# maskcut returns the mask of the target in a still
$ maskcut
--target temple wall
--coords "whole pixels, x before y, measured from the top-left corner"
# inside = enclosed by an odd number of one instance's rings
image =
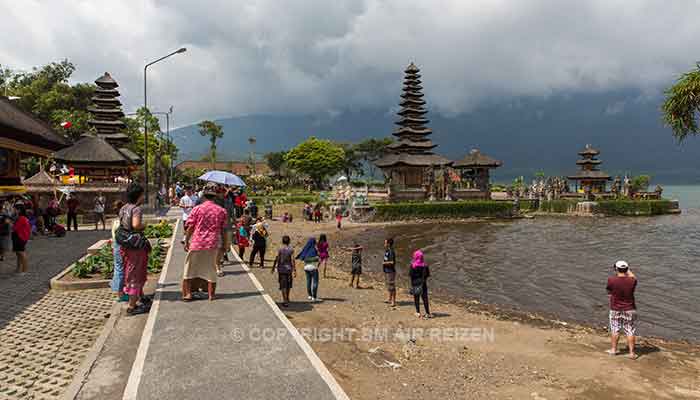
[[[425,189],[393,189],[390,193],[389,197],[391,201],[422,201],[427,199],[428,197]]]
[[[451,192],[451,196],[453,200],[486,200],[490,199],[490,192],[477,189],[470,189],[454,188]]]

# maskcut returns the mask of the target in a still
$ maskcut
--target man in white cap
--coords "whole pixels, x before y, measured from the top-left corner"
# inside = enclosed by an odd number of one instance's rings
[[[611,349],[607,352],[612,355],[617,355],[617,347],[620,331],[624,331],[627,339],[629,354],[629,358],[634,359],[638,358],[634,351],[637,319],[636,307],[634,295],[637,283],[636,277],[630,270],[628,263],[624,261],[619,261],[614,264],[615,275],[608,277],[607,286],[607,290],[609,297],[610,307],[609,318],[611,338]]]

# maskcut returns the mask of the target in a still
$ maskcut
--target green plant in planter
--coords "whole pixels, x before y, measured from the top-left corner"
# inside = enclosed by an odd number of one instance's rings
[[[71,271],[73,275],[78,278],[84,278],[88,276],[93,273],[93,266],[88,257],[87,259],[83,260],[76,261]]]
[[[161,271],[163,266],[162,259],[162,241],[159,239],[156,244],[152,249],[149,255],[148,264],[148,272],[153,273],[157,273]]]
[[[144,233],[147,238],[167,238],[172,236],[173,232],[173,227],[166,221],[164,220],[157,224],[151,224],[145,227]]]

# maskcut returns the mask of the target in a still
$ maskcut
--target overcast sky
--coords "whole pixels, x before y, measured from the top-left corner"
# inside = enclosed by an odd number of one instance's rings
[[[119,81],[126,111],[132,111],[143,103],[143,65],[184,45],[188,51],[149,68],[149,102],[153,109],[175,106],[177,126],[209,118],[265,113],[336,113],[348,108],[377,107],[388,109],[397,104],[403,68],[413,59],[422,70],[426,96],[432,109],[447,115],[467,111],[481,102],[506,100],[521,96],[631,88],[654,94],[699,60],[698,49],[700,6],[699,1],[587,0],[483,0],[366,0],[329,0],[193,1],[189,0],[71,1],[0,0],[3,16],[0,25],[0,65],[21,70],[67,57],[77,65],[76,81],[92,81],[107,70]],[[615,113],[615,103],[607,109]]]

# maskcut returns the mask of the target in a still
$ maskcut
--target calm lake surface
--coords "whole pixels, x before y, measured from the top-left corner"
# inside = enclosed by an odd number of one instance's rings
[[[640,318],[640,334],[700,342],[700,232],[700,187],[679,187],[666,187],[668,197],[680,199],[684,213],[680,215],[645,218],[592,218],[544,217],[506,222],[452,223],[429,223],[393,226],[378,230],[361,240],[368,248],[365,263],[369,272],[381,272],[380,235],[393,236],[397,243],[397,254],[404,273],[411,250],[422,248],[433,271],[431,290],[517,309],[552,314],[563,320],[582,322],[600,326],[607,325],[608,298],[605,291],[606,279],[614,262],[620,259],[628,261],[639,280],[636,297]]]

